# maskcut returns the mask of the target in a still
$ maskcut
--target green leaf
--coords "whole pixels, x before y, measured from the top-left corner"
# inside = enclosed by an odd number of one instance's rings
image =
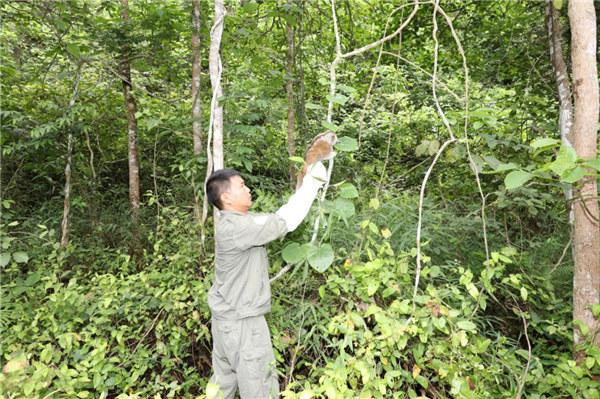
[[[305,106],[306,108],[311,109],[320,109],[323,108],[319,105],[312,103],[306,103]]]
[[[494,171],[488,172],[483,172],[486,174],[494,174],[509,170],[513,170],[518,168],[516,164],[512,163],[507,163],[509,164],[502,164],[498,165],[496,169]]]
[[[429,147],[429,142],[428,140],[424,140],[416,147],[415,151],[415,155],[418,157],[420,157],[426,153]]]
[[[160,124],[161,120],[157,118],[149,118],[146,123],[148,131]]]
[[[452,163],[457,161],[463,158],[466,153],[466,148],[461,144],[457,143],[449,149],[446,153],[446,158],[448,162]]]
[[[563,4],[563,0],[555,0],[553,1],[554,7],[558,10],[560,10],[562,8]]]
[[[502,164],[499,160],[492,156],[484,156],[483,158],[485,161],[492,169],[497,170],[500,166]]]
[[[368,296],[370,296],[374,295],[377,291],[380,285],[378,281],[370,281],[367,288],[367,292]]]
[[[303,259],[307,255],[309,248],[307,245],[301,245],[298,243],[291,243],[284,248],[282,252],[282,257],[286,262],[291,263],[297,262]]]
[[[380,204],[379,200],[376,198],[371,198],[369,202],[369,207],[374,208],[372,209],[377,210],[379,208]]]
[[[564,172],[573,167],[576,163],[572,162],[565,158],[557,158],[555,161],[550,164],[550,169],[555,173],[562,176]]]
[[[520,290],[521,296],[525,302],[526,301],[527,301],[528,296],[528,292],[526,288],[525,287],[521,287]]]
[[[0,267],[5,267],[10,261],[11,257],[11,253],[9,252],[3,252],[0,256]]]
[[[457,327],[463,330],[471,331],[476,329],[476,325],[473,323],[469,321],[460,321],[456,323]]]
[[[349,200],[345,198],[338,198],[333,202],[334,207],[334,211],[342,217],[348,219],[346,218],[352,217],[355,213],[355,207],[353,203]]]
[[[257,10],[258,6],[258,4],[250,1],[243,5],[245,6],[243,7],[245,11],[251,13]]]
[[[420,375],[417,375],[415,379],[423,388],[428,389],[428,380],[424,377]]]
[[[63,31],[67,29],[69,25],[64,21],[60,20],[54,20],[55,24],[57,25],[59,29]]]
[[[578,325],[583,336],[587,336],[589,332],[589,326],[585,325],[581,320],[576,319],[573,323]]]
[[[31,275],[26,279],[25,284],[27,286],[31,286],[35,284],[40,280],[40,275],[37,273],[35,273]]]
[[[293,162],[300,163],[304,163],[304,159],[302,157],[295,156],[287,158]]]
[[[334,146],[337,150],[349,152],[358,150],[358,143],[356,139],[345,136],[338,138],[338,143]]]
[[[350,183],[345,183],[339,187],[338,190],[339,195],[343,198],[354,198],[358,197],[358,192],[355,186]]]
[[[595,358],[593,357],[588,356],[586,359],[585,364],[587,368],[591,370],[593,367],[595,362]]]
[[[586,167],[588,167],[597,171],[600,172],[600,158],[595,158],[597,159],[593,159],[586,161],[583,165]]]
[[[80,57],[81,52],[78,46],[74,44],[67,44],[66,47],[68,52],[72,54],[75,58]]]
[[[27,253],[20,251],[19,251],[12,254],[14,260],[18,263],[26,263],[29,259],[29,257]]]
[[[581,166],[576,166],[576,167],[570,170],[565,171],[563,175],[562,174],[561,182],[569,183],[571,184],[576,182],[583,178],[585,174],[585,169]]]
[[[335,96],[329,95],[326,96],[327,100],[338,104],[343,105],[348,101],[348,97],[345,96],[341,94],[336,94]]]
[[[337,84],[337,89],[338,89],[345,92],[350,93],[356,92],[357,90],[351,87],[344,85],[340,85],[342,84],[338,85]]]
[[[546,138],[541,138],[533,141],[530,145],[531,147],[536,148],[541,148],[545,147],[554,146],[560,143],[560,141],[556,139]]]
[[[308,253],[307,258],[310,265],[317,271],[321,273],[328,269],[333,262],[334,258],[334,252],[330,244],[323,244],[320,248],[313,246],[310,247]]]
[[[572,147],[562,145],[559,151],[559,154],[557,158],[558,159],[565,159],[571,163],[575,163],[577,159],[577,155],[575,149]]]
[[[330,130],[334,132],[336,132],[339,128],[338,126],[328,121],[324,120],[321,123],[323,127]]]
[[[429,142],[428,152],[431,156],[436,154],[439,150],[440,146],[440,142],[437,140],[433,140]]]
[[[593,304],[592,307],[592,311],[594,315],[594,316],[598,316],[599,313],[600,315],[600,304]]]
[[[533,176],[532,174],[521,170],[517,170],[512,172],[507,175],[504,182],[505,182],[506,189],[514,189],[520,187],[530,180]]]

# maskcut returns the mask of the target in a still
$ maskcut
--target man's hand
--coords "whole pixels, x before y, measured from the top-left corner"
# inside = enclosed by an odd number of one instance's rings
[[[311,176],[316,182],[321,185],[327,181],[327,171],[325,167],[322,163],[323,162],[318,162],[314,164],[309,166],[307,171],[307,175]]]

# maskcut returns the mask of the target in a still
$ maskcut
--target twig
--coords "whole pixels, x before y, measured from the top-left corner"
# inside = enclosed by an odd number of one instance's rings
[[[140,340],[133,351],[132,352],[126,360],[117,366],[117,368],[121,367],[124,363],[130,359],[136,352],[138,348],[145,338],[150,332],[153,328],[158,319],[161,315],[164,310],[164,306],[158,314],[154,319],[144,335]]]
[[[47,399],[51,397],[54,394],[63,390],[63,388],[58,388],[60,389],[57,389],[49,393],[45,396],[44,397],[43,399]]]
[[[523,388],[525,384],[527,375],[531,360],[532,352],[531,343],[528,336],[527,327],[527,322],[524,315],[522,311],[518,305],[516,305],[522,318],[524,327],[524,332],[528,347],[528,358],[526,366],[524,370],[523,376],[519,386],[519,390],[515,399],[520,399],[522,394]]]
[[[270,279],[270,283],[274,282],[276,280],[284,274],[292,267],[298,263],[298,261],[288,264],[279,271],[275,276]]]

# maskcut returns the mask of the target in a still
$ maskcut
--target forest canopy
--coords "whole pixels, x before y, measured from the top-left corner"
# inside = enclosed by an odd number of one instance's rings
[[[282,398],[600,398],[600,249],[598,221],[598,32],[600,2],[582,1],[179,0],[57,1],[0,1],[1,173],[0,398],[219,398],[219,387],[210,383],[212,339],[207,293],[214,280],[214,221],[218,216],[206,202],[204,182],[214,169],[237,169],[252,192],[252,213],[274,213],[293,193],[306,148],[317,135],[327,131],[337,134],[336,158],[324,162],[331,176],[304,222],[293,232],[267,245],[273,307],[268,317]]]

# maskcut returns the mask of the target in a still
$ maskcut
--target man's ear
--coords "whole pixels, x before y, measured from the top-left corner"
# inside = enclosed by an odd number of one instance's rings
[[[223,206],[223,207],[230,204],[229,200],[229,196],[228,192],[222,192],[220,196],[221,203]]]

